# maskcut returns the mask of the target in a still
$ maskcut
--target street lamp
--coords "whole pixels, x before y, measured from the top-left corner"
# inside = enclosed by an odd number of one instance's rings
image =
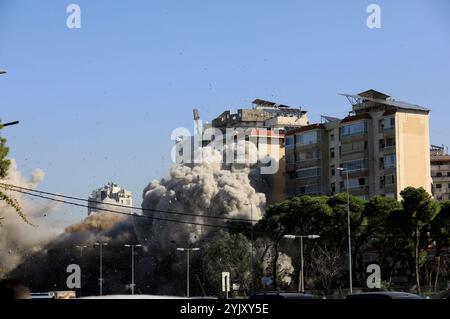
[[[131,248],[131,254],[132,258],[131,258],[132,276],[132,280],[131,285],[132,295],[134,295],[135,282],[134,281],[134,248],[137,247],[142,247],[142,245],[138,244],[125,244],[124,247]]]
[[[253,207],[252,203],[247,203],[243,205],[249,206],[248,205],[250,206],[250,210],[251,230],[251,268],[252,286],[252,296],[254,293],[255,282],[254,273],[254,246],[253,227]]]
[[[102,254],[102,247],[108,245],[108,243],[106,243],[98,242],[93,245],[95,246],[99,246],[100,248],[100,266],[99,271],[100,275],[99,280],[99,286],[100,296],[102,296],[103,292],[103,275]]]
[[[75,245],[76,248],[80,249],[80,265],[83,266],[83,251],[86,247],[87,248],[89,247],[85,245]],[[81,284],[79,290],[80,296],[82,296],[82,292],[83,278],[83,272],[84,274],[83,270],[81,273],[80,282]]]
[[[287,239],[293,239],[300,238],[301,242],[300,248],[301,254],[300,252],[301,264],[300,275],[298,291],[302,293],[304,293],[304,267],[303,248],[303,238],[311,239],[312,240],[320,238],[320,236],[318,235],[286,235],[282,236]]]
[[[177,248],[177,251],[186,251],[187,255],[187,286],[186,295],[189,299],[189,275],[190,277],[189,270],[189,261],[190,251],[198,251],[201,249],[199,248]]]
[[[351,235],[350,214],[350,209],[349,188],[349,180],[348,169],[346,168],[340,167],[336,169],[343,172],[345,171],[346,173],[346,179],[347,201],[347,224],[348,248],[349,270],[349,283],[350,293],[351,295],[353,290],[352,283],[352,258],[351,239]]]
[[[75,247],[79,249],[80,249],[80,258],[84,257],[83,256],[83,250],[86,248],[88,248],[88,246],[82,245],[76,245]]]

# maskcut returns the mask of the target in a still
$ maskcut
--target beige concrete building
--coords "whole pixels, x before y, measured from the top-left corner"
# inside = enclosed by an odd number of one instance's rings
[[[374,195],[383,195],[399,199],[401,190],[408,186],[423,187],[431,194],[429,125],[429,109],[416,105],[391,99],[388,95],[373,90],[369,90],[356,95],[344,94],[352,105],[352,110],[346,118],[342,119],[323,117],[324,123],[309,125],[287,132],[285,139],[286,151],[286,176],[287,196],[310,194],[330,194],[346,191],[346,170],[349,176],[349,190],[354,195],[366,199]],[[342,175],[338,168],[345,169]]]
[[[265,157],[270,158],[270,165],[268,161],[262,165],[274,166],[276,169],[274,174],[260,174],[261,181],[259,185],[264,185],[264,189],[258,191],[263,191],[266,195],[268,203],[276,202],[285,199],[286,193],[285,170],[285,158],[284,139],[286,131],[304,126],[309,125],[307,111],[285,105],[259,99],[255,99],[251,109],[239,109],[236,114],[229,111],[224,112],[212,121],[211,128],[220,129],[224,135],[223,145],[228,145],[232,142],[243,141],[251,141],[256,147],[258,152],[259,158]],[[230,135],[225,132],[236,129],[235,133],[230,142]]]
[[[450,200],[450,156],[444,151],[444,147],[434,146],[434,144],[431,148],[430,156],[431,160],[431,177],[433,182],[432,189],[432,193],[435,199],[439,201],[443,201]]]

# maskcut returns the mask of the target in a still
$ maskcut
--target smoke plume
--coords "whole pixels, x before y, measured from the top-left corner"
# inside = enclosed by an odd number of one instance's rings
[[[40,250],[46,243],[63,230],[57,225],[49,221],[52,213],[56,210],[57,204],[33,199],[12,191],[7,191],[6,193],[17,200],[20,204],[23,211],[27,214],[28,218],[37,227],[33,227],[27,224],[19,217],[14,209],[0,201],[0,215],[3,219],[0,222],[0,268],[3,270],[0,275],[5,272],[13,268],[23,260],[28,255]],[[44,178],[44,172],[40,169],[36,169],[28,179],[23,176],[17,169],[16,161],[12,159],[7,178],[0,181],[4,183],[16,185],[21,187],[32,188],[36,187]]]

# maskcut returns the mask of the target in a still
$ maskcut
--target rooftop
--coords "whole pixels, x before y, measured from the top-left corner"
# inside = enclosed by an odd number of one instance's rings
[[[370,101],[385,105],[392,106],[399,109],[420,111],[427,112],[431,111],[428,108],[414,104],[408,103],[409,102],[398,101],[390,98],[390,96],[381,92],[371,89],[360,93],[356,95],[352,94],[339,94],[347,97],[353,106],[357,106],[362,103]]]

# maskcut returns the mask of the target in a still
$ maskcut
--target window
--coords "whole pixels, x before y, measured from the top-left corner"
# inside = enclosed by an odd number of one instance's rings
[[[363,170],[367,168],[367,161],[363,159],[359,159],[359,160],[350,161],[342,163],[342,167],[349,171],[352,171]]]
[[[384,139],[380,139],[379,142],[379,150],[383,150],[384,149],[386,145],[385,146],[385,141]]]
[[[367,142],[361,141],[357,141],[359,142],[347,143],[343,144],[341,147],[341,152],[344,154],[354,152],[359,152],[364,150],[367,149]]]
[[[448,189],[450,189],[450,184],[448,184]]]
[[[308,132],[298,135],[298,142],[300,145],[304,145],[315,144],[318,142],[318,136],[317,131],[311,131],[313,132]]]
[[[391,168],[396,166],[396,158],[395,154],[391,154],[393,155],[388,155],[384,157],[384,168],[386,169]]]
[[[290,136],[286,137],[285,142],[286,140],[286,146],[293,145],[294,143],[294,136]]]
[[[391,147],[395,146],[395,138],[387,138],[386,141],[385,145],[386,144],[385,148],[386,147]]]
[[[440,172],[439,171],[436,175],[436,177],[442,177],[442,173]]]
[[[347,136],[361,134],[367,132],[367,123],[366,121],[362,121],[356,123],[350,124],[343,126],[340,128],[340,132],[341,136]]]
[[[330,156],[332,159],[335,158],[335,150],[336,149],[332,148],[330,150]]]
[[[320,158],[320,152],[317,148],[317,150],[307,151],[303,151],[298,153],[298,161],[302,161],[318,159]]]
[[[391,118],[385,118],[383,121],[383,125],[384,129],[388,129],[396,127],[395,126],[395,118],[393,117],[389,117]]]
[[[333,165],[329,168],[331,168],[331,176],[335,176],[335,166]]]
[[[385,184],[385,180],[386,180],[385,176],[380,176],[380,189],[384,188]]]
[[[311,168],[299,170],[297,172],[297,178],[300,179],[306,178],[319,176],[320,174],[320,168],[316,167],[315,168]]]
[[[443,188],[442,187],[442,184],[436,184],[436,188],[439,189]]]
[[[450,177],[450,172],[447,172],[447,177]]]
[[[387,175],[385,178],[387,179],[385,180],[387,185],[391,185],[396,183],[396,178],[394,174],[389,174],[391,175]]]
[[[361,186],[365,186],[366,184],[365,178],[357,178],[353,179],[350,179],[348,180],[350,189],[355,188],[360,188]],[[343,183],[344,187],[346,187],[346,179]]]
[[[330,186],[331,192],[334,193],[335,193],[336,189],[336,187],[335,183],[331,183]]]
[[[289,164],[294,164],[295,162],[295,155],[293,153],[290,153],[286,154],[286,163]]]
[[[319,186],[316,184],[312,185],[304,186],[298,188],[298,192],[300,195],[309,194],[317,194],[319,191]]]
[[[334,142],[334,134],[330,134],[330,142]]]

